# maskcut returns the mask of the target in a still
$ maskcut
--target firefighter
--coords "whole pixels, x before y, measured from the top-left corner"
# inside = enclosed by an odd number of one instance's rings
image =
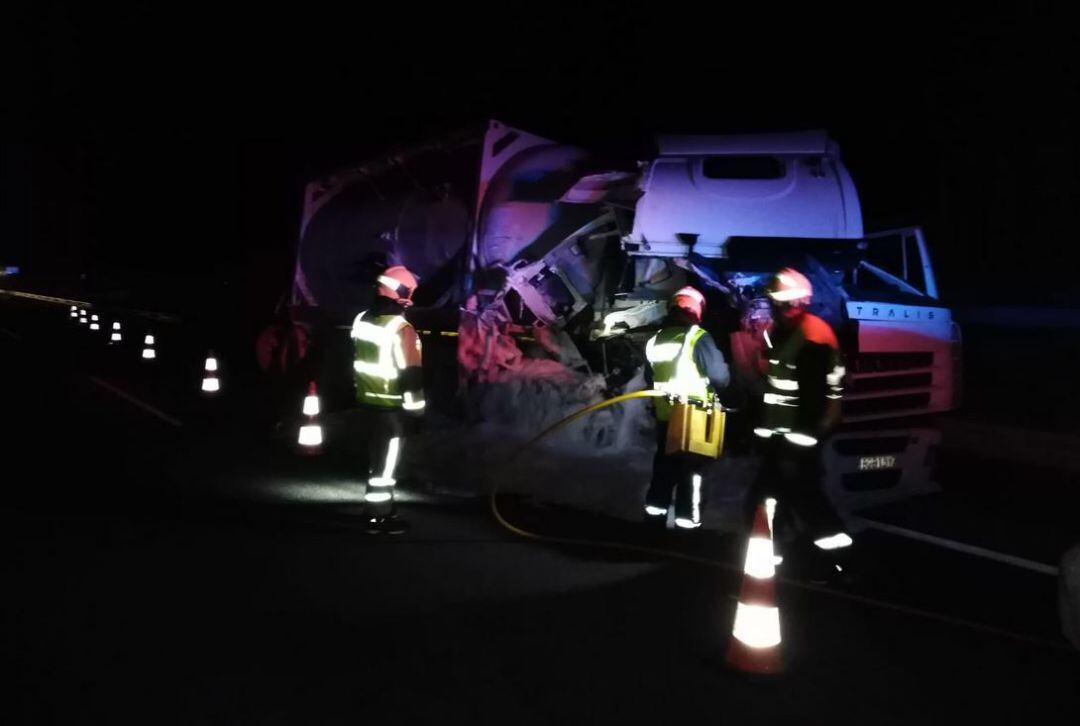
[[[405,310],[412,305],[412,296],[417,286],[416,277],[403,266],[392,266],[378,277],[376,298],[370,309],[357,315],[351,329],[354,351],[355,392],[367,441],[368,467],[364,497],[369,532],[398,534],[404,531],[406,525],[396,516],[395,497],[395,471],[402,457],[407,434],[415,429],[425,406],[421,362],[421,343],[416,331],[405,319]]]
[[[728,386],[730,378],[727,362],[710,335],[700,326],[706,301],[702,293],[693,287],[684,287],[675,293],[667,316],[662,327],[646,344],[647,376],[655,389],[669,393],[672,399],[711,403],[716,393]],[[657,398],[655,404],[657,450],[654,456],[652,478],[646,497],[644,521],[664,527],[674,489],[675,523],[678,528],[691,529],[699,527],[702,521],[702,502],[700,461],[690,456],[669,456],[665,452],[669,418],[672,406],[671,399]]]
[[[772,323],[763,333],[766,377],[761,419],[754,432],[762,441],[762,465],[747,502],[747,511],[753,511],[767,496],[778,500],[773,522],[778,541],[795,543],[797,551],[810,555],[813,579],[829,579],[840,568],[838,555],[853,543],[823,489],[822,444],[839,420],[844,372],[836,336],[828,323],[807,311],[814,292],[808,279],[794,268],[783,268],[773,276],[766,289],[770,304]]]

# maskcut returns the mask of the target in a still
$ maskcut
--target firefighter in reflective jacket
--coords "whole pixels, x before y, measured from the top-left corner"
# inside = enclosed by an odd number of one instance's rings
[[[354,363],[355,389],[368,446],[368,471],[364,497],[370,532],[400,533],[405,527],[397,517],[395,505],[395,471],[404,451],[405,437],[422,414],[425,404],[422,375],[421,343],[415,330],[404,318],[405,309],[412,305],[412,296],[417,286],[416,278],[403,266],[389,267],[378,279],[376,299],[371,308],[356,316],[351,331],[355,354]]]
[[[753,511],[766,497],[776,498],[775,529],[779,542],[804,540],[815,564],[821,565],[825,558],[816,556],[830,551],[834,556],[853,543],[823,489],[822,441],[839,420],[844,371],[835,334],[827,322],[807,311],[813,292],[809,280],[795,269],[784,268],[773,277],[767,288],[773,323],[764,333],[767,373],[761,420],[753,432],[763,439],[762,463],[757,481],[747,502],[747,511]],[[801,520],[802,532],[796,534],[794,514]]]
[[[655,389],[669,393],[672,398],[708,402],[718,392],[728,385],[730,376],[726,361],[710,335],[700,326],[705,304],[704,295],[693,287],[683,287],[673,296],[671,308],[663,326],[646,344],[647,375]],[[671,405],[668,399],[656,398],[655,403],[657,449],[654,456],[652,478],[646,497],[645,512],[646,521],[662,526],[665,522],[674,489],[675,523],[678,528],[691,529],[699,527],[702,521],[702,480],[698,468],[701,464],[692,457],[666,455],[665,450]]]

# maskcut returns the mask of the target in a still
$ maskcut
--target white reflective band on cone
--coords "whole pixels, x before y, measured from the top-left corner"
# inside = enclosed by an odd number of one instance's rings
[[[85,324],[87,321],[85,317],[79,317],[78,322],[81,324]]]
[[[778,646],[781,642],[779,615],[779,609],[775,607],[756,605],[747,605],[739,601],[733,631],[734,637],[751,648],[764,648]]]
[[[833,550],[848,547],[853,544],[853,539],[847,534],[842,532],[837,534],[815,540],[814,544],[821,549],[826,550]]]
[[[646,514],[650,516],[662,516],[667,514],[667,509],[650,505],[646,505],[645,508]]]
[[[94,313],[91,317],[91,320],[96,322],[97,321],[99,320],[99,316],[95,314]]]
[[[775,515],[776,508],[778,503],[776,499],[771,497],[765,499],[765,505],[768,525],[770,532],[770,536],[774,536],[773,524]],[[773,555],[772,559],[774,567],[783,563],[783,557],[775,553],[775,546],[772,551]]]
[[[302,413],[308,416],[314,416],[319,414],[320,407],[319,404],[319,399],[317,395],[309,395],[305,397]]]
[[[365,502],[377,503],[389,501],[391,500],[392,496],[389,492],[370,492],[365,494]]]
[[[202,390],[205,392],[217,392],[220,388],[220,384],[218,378],[205,378],[202,383]]]
[[[791,432],[785,434],[785,438],[791,443],[799,446],[808,447],[816,445],[818,441],[815,437],[800,433]]]
[[[216,358],[208,357],[205,364],[205,371],[212,372],[218,370],[218,364]]]
[[[775,567],[772,544],[771,540],[761,537],[750,537],[744,569],[744,573],[757,579],[765,579],[772,578],[775,574]]]
[[[116,330],[120,330],[121,326],[119,322],[114,322],[113,325],[113,329]]]
[[[310,424],[301,427],[299,433],[299,444],[305,446],[318,446],[322,444],[322,426],[314,424]]]
[[[760,437],[765,438],[770,438],[774,433],[772,429],[762,427],[758,427],[754,429],[754,434]]]
[[[154,337],[153,335],[146,335],[144,339],[144,345],[151,346],[155,344]]]
[[[117,342],[121,342],[122,338],[121,334],[117,333],[112,333],[111,338],[112,341]]]
[[[148,348],[143,350],[142,355],[142,359],[155,359],[155,350]]]
[[[93,330],[99,330],[100,326],[96,322],[92,322],[90,325],[90,329]]]
[[[675,525],[681,528],[688,529],[692,529],[697,528],[701,526],[701,522],[694,522],[693,520],[682,518],[675,518]]]

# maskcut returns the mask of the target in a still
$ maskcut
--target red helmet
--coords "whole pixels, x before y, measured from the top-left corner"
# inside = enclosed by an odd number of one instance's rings
[[[700,321],[702,318],[705,306],[705,298],[703,294],[695,288],[690,286],[686,286],[677,291],[672,298],[674,305],[691,313]]]
[[[813,294],[811,283],[803,274],[792,268],[782,268],[770,281],[766,289],[767,294],[771,300],[781,303],[800,306],[809,304]]]
[[[418,285],[416,278],[406,267],[400,265],[391,267],[378,277],[377,293],[409,307],[412,303],[412,296]]]

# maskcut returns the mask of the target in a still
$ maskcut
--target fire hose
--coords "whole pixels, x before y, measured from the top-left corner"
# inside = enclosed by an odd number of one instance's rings
[[[607,549],[616,549],[687,561],[737,572],[738,567],[724,562],[674,551],[638,545],[622,542],[549,536],[526,530],[508,521],[498,507],[498,478],[496,478],[491,491],[489,501],[491,511],[495,519],[504,529],[527,539],[565,545],[597,547]],[[647,389],[619,395],[585,407],[571,414],[545,429],[521,446],[503,463],[502,468],[516,461],[520,455],[551,434],[588,415],[604,408],[638,398],[667,397],[667,393],[651,389]]]
[[[871,607],[959,627],[1060,651],[1070,650],[1067,645],[943,614],[842,591],[777,575],[776,581],[783,585],[830,596]],[[498,507],[498,477],[495,478],[490,495],[490,509],[497,523],[512,534],[534,541],[567,546],[586,547],[637,553],[670,560],[678,560],[732,572],[742,572],[741,566],[716,559],[698,556],[670,549],[613,541],[545,535],[527,530],[508,521]],[[666,393],[650,389],[623,394],[582,408],[542,431],[516,450],[499,468],[504,468],[515,461],[519,456],[547,436],[588,415],[604,408],[638,398],[665,397]]]

